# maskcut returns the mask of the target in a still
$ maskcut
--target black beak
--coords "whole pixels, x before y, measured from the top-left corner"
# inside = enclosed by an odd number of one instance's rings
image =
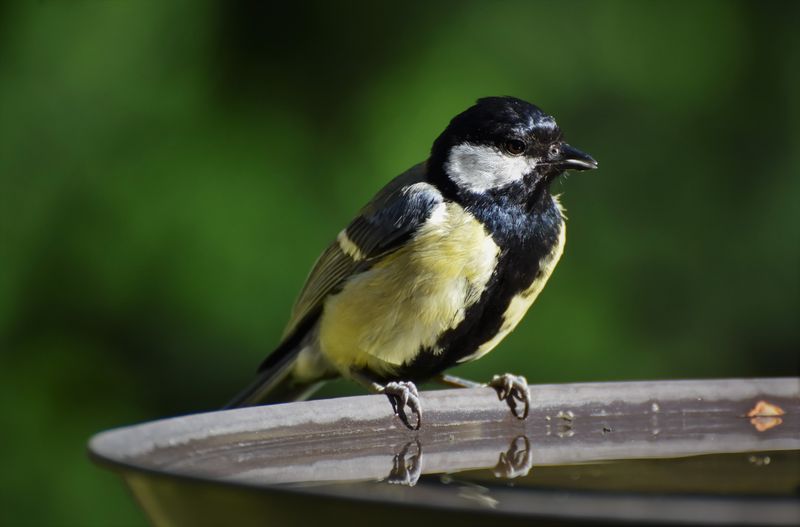
[[[565,143],[561,145],[561,164],[564,169],[579,170],[589,170],[598,168],[598,162],[589,155]]]

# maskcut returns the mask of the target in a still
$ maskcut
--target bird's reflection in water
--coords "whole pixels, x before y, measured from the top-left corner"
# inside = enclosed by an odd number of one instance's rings
[[[484,507],[492,509],[496,508],[500,502],[492,496],[488,487],[467,481],[459,481],[451,477],[443,476],[441,481],[447,484],[458,483],[458,496],[463,499],[469,501],[474,502]]]
[[[386,481],[387,483],[414,487],[422,474],[423,460],[423,452],[422,445],[418,438],[404,444],[402,448],[394,455],[391,469]],[[490,470],[497,478],[510,479],[526,476],[532,468],[532,451],[529,439],[524,435],[518,435],[511,441],[507,450],[500,452],[497,464]],[[483,497],[489,490],[470,482],[468,495],[473,495],[477,489],[481,491],[477,493]],[[446,474],[441,477],[441,482],[445,484],[461,483],[450,474]]]
[[[507,451],[500,453],[498,462],[493,471],[494,475],[499,478],[510,479],[527,476],[532,467],[532,452],[529,439],[524,435],[519,435],[513,439]]]
[[[417,483],[422,472],[422,446],[418,439],[416,439],[405,444],[399,452],[394,456],[392,468],[386,481],[391,484],[397,484],[412,487]]]

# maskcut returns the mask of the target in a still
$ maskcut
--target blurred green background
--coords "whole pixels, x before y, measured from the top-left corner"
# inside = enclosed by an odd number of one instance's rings
[[[491,355],[459,371],[478,380],[503,371],[521,372],[533,383],[615,380],[788,375],[797,373],[800,260],[800,42],[796,2],[397,2],[376,7],[370,2],[297,2],[273,8],[262,2],[84,1],[0,2],[0,392],[4,403],[0,524],[142,525],[145,521],[114,476],[89,464],[84,442],[98,430],[159,417],[216,408],[243,386],[279,337],[291,304],[317,254],[365,201],[390,178],[422,159],[449,119],[481,96],[510,94],[530,100],[556,116],[571,143],[598,158],[602,170],[573,176],[557,186],[570,215],[567,251],[546,290],[520,328]],[[360,391],[340,381],[325,388],[324,396]]]

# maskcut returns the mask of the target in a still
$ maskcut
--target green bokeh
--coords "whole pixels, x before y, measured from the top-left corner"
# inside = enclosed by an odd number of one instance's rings
[[[384,182],[425,157],[432,141],[452,116],[481,96],[511,94],[530,100],[555,115],[571,142],[597,158],[602,170],[573,176],[557,186],[570,215],[566,255],[529,317],[495,352],[459,372],[479,380],[501,371],[523,372],[531,382],[717,377],[797,374],[800,304],[800,102],[800,39],[794,26],[800,10],[792,2],[409,2],[389,4],[320,2],[272,9],[264,2],[81,1],[0,2],[0,393],[5,400],[0,524],[141,525],[145,520],[113,476],[89,464],[84,443],[95,431],[128,423],[218,407],[242,386],[279,337],[290,305],[317,253]],[[322,395],[358,392],[358,388],[334,382]]]

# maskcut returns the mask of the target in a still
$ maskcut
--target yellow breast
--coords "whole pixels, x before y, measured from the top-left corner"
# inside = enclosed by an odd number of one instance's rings
[[[351,368],[368,368],[372,371],[389,374],[397,367],[412,360],[421,347],[433,348],[440,335],[462,321],[467,308],[478,301],[496,266],[499,249],[482,225],[455,203],[441,203],[434,211],[430,219],[406,245],[388,256],[369,270],[349,279],[340,293],[326,299],[320,323],[320,350],[345,376]]]

